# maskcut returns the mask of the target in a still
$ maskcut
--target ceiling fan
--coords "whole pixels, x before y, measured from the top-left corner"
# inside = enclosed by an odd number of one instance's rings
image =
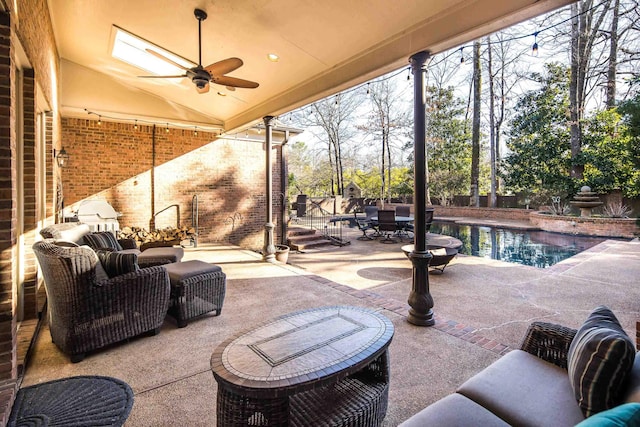
[[[181,78],[188,77],[196,86],[198,93],[205,93],[209,91],[210,82],[225,86],[231,90],[235,90],[235,88],[256,88],[260,85],[255,82],[225,75],[237,69],[243,65],[243,61],[237,57],[229,58],[216,62],[205,67],[201,65],[202,48],[201,47],[202,38],[201,33],[201,22],[207,18],[207,13],[200,9],[194,9],[194,15],[198,21],[199,43],[199,60],[197,66],[190,68],[184,66],[147,47],[147,52],[181,69],[185,70],[185,74],[181,75],[159,76],[138,76],[144,78]]]

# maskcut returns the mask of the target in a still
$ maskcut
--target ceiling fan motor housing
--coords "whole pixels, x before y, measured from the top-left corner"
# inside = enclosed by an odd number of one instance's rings
[[[204,89],[207,84],[208,84],[209,80],[201,77],[194,77],[192,81],[193,81],[198,89]]]

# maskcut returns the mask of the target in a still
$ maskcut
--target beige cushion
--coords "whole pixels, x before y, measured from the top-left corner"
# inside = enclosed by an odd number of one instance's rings
[[[53,224],[42,229],[39,233],[46,239],[52,239],[73,242],[79,245],[83,245],[87,243],[84,240],[84,236],[90,232],[89,228],[86,224],[70,223],[61,223],[57,224]]]
[[[458,392],[486,408],[510,424],[522,426],[573,426],[582,421],[584,417],[574,397],[567,371],[521,350],[514,350],[504,356],[460,386]]]
[[[471,426],[496,427],[505,427],[509,425],[505,422],[481,406],[469,399],[459,394],[454,393],[434,403],[413,416],[401,424],[400,427],[422,427],[426,426],[465,427]]]

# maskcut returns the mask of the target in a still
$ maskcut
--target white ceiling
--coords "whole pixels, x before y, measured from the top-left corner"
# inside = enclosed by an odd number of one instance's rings
[[[408,65],[409,56],[423,49],[436,53],[572,2],[571,0],[216,0],[48,0],[61,60],[61,99],[63,116],[86,115],[85,109],[116,117],[142,117],[201,125],[221,125],[227,130],[237,129],[260,120],[264,115],[278,115],[388,72]],[[208,12],[208,18],[202,22],[202,61],[204,66],[229,57],[240,57],[245,65],[228,75],[259,82],[258,89],[241,89],[231,92],[222,86],[213,85],[209,93],[199,95],[190,79],[143,79],[136,77],[148,73],[110,57],[113,24],[197,64],[198,58],[198,25],[193,13],[196,7]],[[281,60],[275,64],[267,59],[267,53],[277,53]],[[218,91],[228,94],[220,97]]]

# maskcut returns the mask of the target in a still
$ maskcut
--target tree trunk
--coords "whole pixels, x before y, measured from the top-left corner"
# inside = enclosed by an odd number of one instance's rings
[[[335,195],[335,190],[334,169],[334,164],[332,148],[332,144],[330,141],[328,144],[328,152],[329,162],[331,170],[331,195]]]
[[[573,3],[571,6],[572,19],[571,24],[571,56],[569,96],[570,108],[570,140],[572,165],[570,174],[572,178],[579,179],[583,179],[583,166],[576,163],[581,152],[581,135],[579,123],[580,117],[579,113],[580,59],[580,20],[578,3]]]
[[[386,186],[386,173],[385,175],[386,169],[386,161],[385,152],[386,148],[384,138],[383,136],[382,138],[381,163],[382,161],[381,167],[381,190],[380,197],[382,202],[384,203],[385,198]]]
[[[480,43],[477,39],[474,43],[473,68],[473,85],[474,89],[473,100],[472,146],[471,179],[471,206],[479,207],[479,169],[480,147],[480,129],[481,89],[481,76],[480,53]]]
[[[384,142],[387,148],[387,199],[390,204],[391,201],[391,158],[390,149],[389,136],[388,125],[384,129],[383,127]]]
[[[341,146],[337,141],[335,145],[336,159],[337,187],[337,195],[344,195],[344,173],[343,169],[342,160]]]
[[[496,182],[496,149],[495,149],[497,142],[496,128],[495,111],[495,97],[492,55],[492,47],[490,37],[487,37],[488,45],[488,66],[489,88],[489,94],[490,100],[489,105],[490,135],[490,190],[489,207],[495,208],[497,205]]]
[[[607,72],[606,104],[607,108],[615,108],[616,86],[617,60],[618,40],[618,31],[619,9],[620,4],[619,0],[615,0],[611,25],[610,36],[610,48]]]

